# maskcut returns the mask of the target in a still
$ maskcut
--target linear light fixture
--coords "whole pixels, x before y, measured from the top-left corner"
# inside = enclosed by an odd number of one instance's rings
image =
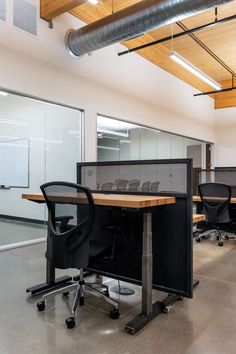
[[[171,50],[170,54],[170,58],[186,69],[193,74],[215,89],[218,91],[219,90],[221,90],[221,85],[215,81],[203,72],[193,65],[188,61],[184,58],[175,52]]]
[[[98,1],[100,0],[88,0],[88,2],[94,5],[98,4]]]
[[[8,92],[2,91],[0,89],[0,95],[3,96],[7,96],[8,94]]]
[[[24,126],[26,125],[26,123],[21,121],[12,120],[0,119],[0,123],[5,124],[17,125]]]
[[[72,130],[68,130],[68,133],[74,135],[80,135],[80,131],[78,130],[74,130],[70,129]]]
[[[127,133],[120,132],[118,131],[114,131],[107,129],[99,128],[98,126],[97,130],[98,131],[96,132],[109,134],[122,137],[129,137],[129,134],[127,129]]]

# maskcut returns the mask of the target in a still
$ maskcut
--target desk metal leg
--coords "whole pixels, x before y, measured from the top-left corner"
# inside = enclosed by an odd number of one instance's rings
[[[145,212],[143,215],[143,241],[142,264],[142,312],[132,320],[125,325],[125,330],[131,334],[135,334],[162,311],[163,306],[158,303],[158,306],[152,304],[152,265],[153,261],[152,250],[152,214],[149,212]]]
[[[148,316],[152,311],[152,264],[153,260],[152,253],[152,213],[144,213],[143,218],[143,242],[142,265],[142,313]]]
[[[55,270],[54,266],[51,265],[50,261],[46,259],[46,282],[44,283],[38,284],[29,288],[26,289],[26,292],[30,292],[32,296],[38,295],[50,290],[51,291],[58,288],[65,286],[65,284],[70,285],[68,284],[72,279],[72,277],[66,276],[65,276],[55,279]],[[47,237],[49,237],[50,231],[50,229],[48,225],[47,232]]]
[[[167,313],[169,310],[169,306],[175,301],[182,298],[179,295],[170,294],[163,299],[162,301],[158,301],[152,304],[152,268],[153,263],[152,246],[152,215],[149,211],[143,214],[143,241],[142,264],[142,312],[131,321],[125,325],[125,330],[131,334],[135,334],[154,318],[161,313]],[[196,279],[193,283],[193,289],[200,283]]]

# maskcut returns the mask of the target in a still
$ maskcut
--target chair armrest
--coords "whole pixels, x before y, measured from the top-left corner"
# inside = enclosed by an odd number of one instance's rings
[[[69,220],[73,219],[73,216],[58,216],[60,217],[56,217],[55,220],[56,222],[60,222],[59,228],[60,232],[63,232],[66,228],[68,224]]]

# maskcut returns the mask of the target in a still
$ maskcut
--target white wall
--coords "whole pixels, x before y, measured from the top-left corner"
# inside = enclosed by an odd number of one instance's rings
[[[215,133],[216,137],[215,154],[216,158],[215,165],[221,167],[231,167],[236,166],[236,108],[229,108],[225,109],[216,110],[215,113],[216,118],[215,123]]]
[[[97,113],[151,127],[164,130],[198,139],[214,142],[214,115],[213,102],[209,97],[193,98],[193,93],[197,91],[193,88],[135,54],[119,58],[116,53],[123,47],[118,44],[93,53],[92,57],[86,56],[80,60],[75,60],[68,55],[64,45],[64,36],[67,29],[80,27],[82,23],[67,13],[54,20],[54,30],[49,29],[46,22],[39,20],[37,38],[15,29],[11,25],[11,15],[8,23],[0,23],[0,87],[20,92],[26,94],[80,108],[85,110],[85,160],[90,161],[96,160],[96,119]]]
[[[191,119],[177,112],[173,112],[167,109],[154,104],[140,100],[128,95],[101,85],[85,78],[73,75],[69,72],[63,70],[59,70],[55,67],[35,60],[18,52],[13,52],[11,49],[1,46],[0,51],[0,86],[40,97],[85,109],[86,116],[85,123],[85,138],[88,143],[86,151],[86,160],[94,160],[96,157],[96,114],[101,113],[113,117],[165,130],[191,137],[209,141],[214,141],[214,130],[212,123],[204,124],[199,121]]]
[[[96,155],[95,135],[96,113],[98,112],[118,118],[142,124],[204,140],[214,141],[214,119],[213,100],[206,97],[194,99],[193,94],[196,90],[135,54],[119,57],[116,52],[124,48],[119,44],[94,52],[92,57],[86,56],[80,60],[75,60],[68,55],[64,45],[64,36],[67,29],[72,27],[77,28],[83,24],[71,15],[67,14],[54,19],[54,30],[49,29],[45,21],[39,19],[38,30],[38,39],[10,26],[11,16],[9,16],[9,24],[0,24],[0,86],[82,108],[86,110],[86,135],[89,147],[86,152],[86,159],[94,159]]]

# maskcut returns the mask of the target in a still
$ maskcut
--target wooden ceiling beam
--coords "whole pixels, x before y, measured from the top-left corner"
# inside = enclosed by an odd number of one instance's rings
[[[41,0],[40,3],[40,17],[45,20],[48,21],[64,13],[69,11],[78,6],[88,1],[86,0],[53,0],[55,1],[49,0]]]
[[[236,90],[232,90],[232,91],[221,93],[216,94],[215,97],[215,109],[228,108],[232,107],[236,107]]]

